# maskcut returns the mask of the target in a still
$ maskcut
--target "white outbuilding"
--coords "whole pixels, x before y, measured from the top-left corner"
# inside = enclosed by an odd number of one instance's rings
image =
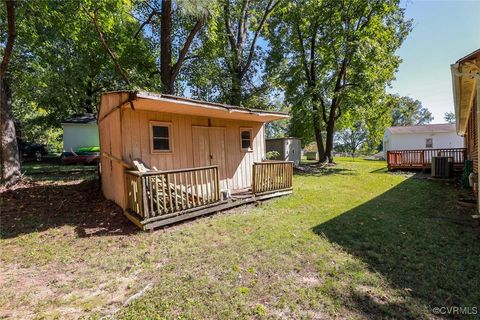
[[[99,147],[99,136],[96,115],[91,113],[84,113],[86,114],[76,115],[64,120],[62,124],[63,132],[63,151],[74,151],[80,147]]]
[[[407,126],[395,126],[385,129],[383,141],[383,148],[384,152],[396,150],[410,150],[431,149],[454,148],[464,148],[464,138],[457,135],[456,130],[456,124],[436,124]]]
[[[278,156],[271,160],[291,161],[296,165],[300,164],[301,156],[301,140],[297,138],[289,137],[282,138],[274,138],[266,139],[266,153],[274,151],[278,152]]]

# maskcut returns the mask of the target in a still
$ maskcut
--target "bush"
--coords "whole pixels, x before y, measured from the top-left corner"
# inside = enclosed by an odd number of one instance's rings
[[[274,160],[279,158],[280,157],[280,153],[277,151],[270,151],[266,153],[266,156],[267,160]]]

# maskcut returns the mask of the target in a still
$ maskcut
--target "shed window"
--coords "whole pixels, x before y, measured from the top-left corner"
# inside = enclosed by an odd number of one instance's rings
[[[240,132],[241,140],[241,150],[244,151],[251,151],[252,149],[252,129],[250,128],[241,128]]]
[[[431,138],[427,138],[426,141],[426,148],[433,148],[433,139]]]
[[[151,152],[172,152],[171,145],[171,125],[172,124],[168,123],[150,122],[151,142]]]

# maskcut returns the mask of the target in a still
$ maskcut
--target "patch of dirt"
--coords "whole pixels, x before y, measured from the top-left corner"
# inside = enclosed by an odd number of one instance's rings
[[[8,189],[0,189],[0,195],[1,199],[0,208],[2,215],[0,238],[10,238],[33,232],[37,232],[64,225],[74,226],[78,236],[83,237],[96,235],[115,234],[126,234],[134,232],[136,228],[123,217],[121,208],[103,197],[99,184],[96,180],[80,181],[49,182],[22,182]]]
[[[74,319],[96,312],[109,315],[137,290],[143,280],[138,272],[125,272],[101,264],[99,259],[100,255],[121,256],[124,248],[134,246],[138,239],[137,233],[138,229],[124,217],[121,208],[103,197],[97,181],[91,180],[54,182],[23,182],[9,188],[0,189],[0,246],[2,251],[0,263],[0,318],[23,319],[31,319],[41,317],[49,318]],[[112,251],[104,252],[94,246],[111,244]]]

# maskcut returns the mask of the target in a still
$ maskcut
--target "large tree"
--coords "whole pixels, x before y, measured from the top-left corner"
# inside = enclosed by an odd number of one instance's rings
[[[16,135],[15,124],[11,112],[11,93],[10,88],[11,78],[11,74],[8,69],[14,46],[16,35],[15,12],[15,3],[11,0],[4,0],[6,11],[0,11],[1,13],[5,12],[7,24],[6,28],[7,32],[0,34],[0,43],[5,44],[3,51],[3,56],[0,65],[0,111],[1,133],[1,182],[6,185],[10,185],[19,181],[21,177],[19,156]]]
[[[456,117],[454,112],[446,112],[444,115],[444,120],[448,123],[455,123],[456,121]]]
[[[392,126],[402,126],[421,125],[430,123],[433,119],[431,112],[425,107],[423,107],[421,102],[410,97],[395,95],[390,96],[390,101],[392,116]]]
[[[332,150],[336,123],[352,104],[348,101],[363,101],[365,106],[371,92],[380,92],[392,78],[401,60],[394,53],[400,46],[410,29],[410,22],[404,20],[404,10],[400,8],[398,0],[362,0],[340,1],[297,0],[287,2],[271,27],[270,39],[276,55],[273,60],[277,68],[282,68],[279,74],[286,88],[286,98],[293,108],[302,108],[302,120],[311,124],[320,155],[320,161],[333,161]]]
[[[138,36],[142,30],[149,28],[145,33],[151,41],[153,45],[159,48],[159,69],[156,73],[160,74],[162,86],[162,92],[169,94],[173,94],[177,91],[175,85],[185,61],[191,58],[188,55],[192,48],[195,39],[206,23],[209,12],[209,8],[213,5],[214,0],[178,0],[174,4],[172,0],[145,0],[139,2],[135,13],[140,17],[142,24],[134,36]]]
[[[360,147],[367,141],[368,133],[362,121],[358,120],[353,123],[347,127],[343,129],[338,131],[336,135],[336,141],[337,143],[336,148],[349,153],[353,158]]]
[[[156,68],[156,61],[152,49],[142,35],[134,37],[135,32],[139,29],[141,23],[132,16],[131,12],[134,8],[121,0],[105,0],[101,2],[39,0],[28,2],[21,2],[17,5],[19,18],[16,47],[11,65],[11,71],[14,76],[12,82],[13,113],[21,125],[22,138],[59,146],[61,141],[53,141],[61,136],[60,124],[67,117],[75,113],[96,112],[100,93],[106,90],[131,89],[138,88],[148,89],[158,87],[160,81],[149,76]],[[121,66],[125,76],[119,72],[105,50],[98,33],[92,21],[93,13],[98,27]]]
[[[275,90],[275,85],[265,68],[269,50],[267,41],[268,25],[272,15],[282,0],[255,1],[251,0],[218,0],[212,12],[210,22],[199,38],[200,44],[192,54],[195,58],[188,61],[185,66],[185,79],[190,94],[197,98],[243,106],[267,109],[278,108],[278,101],[279,91]]]
[[[224,0],[222,14],[224,22],[226,38],[226,46],[224,50],[224,59],[229,72],[230,85],[227,100],[231,105],[240,105],[247,95],[243,90],[245,78],[247,78],[247,74],[252,68],[252,64],[260,49],[257,44],[269,16],[281,0],[256,1],[242,0],[236,1]]]

